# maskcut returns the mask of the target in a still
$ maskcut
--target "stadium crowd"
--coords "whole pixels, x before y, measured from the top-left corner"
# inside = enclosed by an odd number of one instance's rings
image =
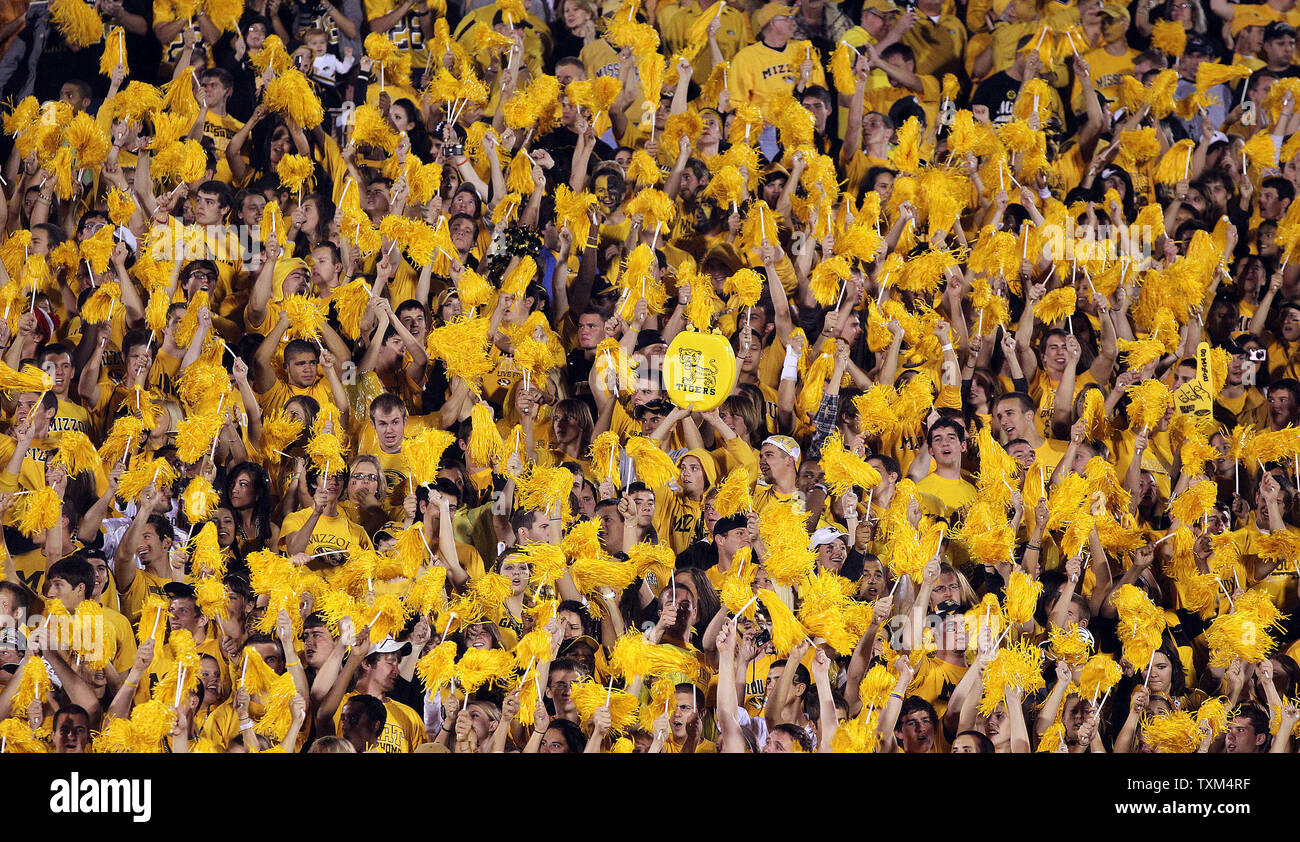
[[[762,2],[677,0],[58,0],[0,3],[3,187],[0,217],[1,441],[0,752],[1162,752],[1290,752],[1300,717],[1300,258],[1300,67],[1295,0],[1250,4],[1216,0],[913,0]]]

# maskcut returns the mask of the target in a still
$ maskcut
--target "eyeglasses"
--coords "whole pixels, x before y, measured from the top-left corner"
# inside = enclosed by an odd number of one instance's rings
[[[373,473],[353,473],[351,478],[361,481],[378,481],[378,475]]]

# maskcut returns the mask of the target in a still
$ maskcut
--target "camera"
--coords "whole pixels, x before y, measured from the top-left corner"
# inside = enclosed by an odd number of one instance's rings
[[[463,144],[452,144],[450,145],[444,145],[443,152],[445,157],[454,157],[464,155],[464,148]]]
[[[771,642],[771,633],[769,629],[761,629],[753,636],[753,642],[756,647],[761,648]]]
[[[1248,351],[1248,360],[1252,362],[1264,362],[1267,357],[1267,353],[1265,349],[1252,349]]]

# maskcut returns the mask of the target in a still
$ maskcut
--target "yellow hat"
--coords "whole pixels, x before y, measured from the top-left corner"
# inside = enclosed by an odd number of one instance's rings
[[[760,34],[766,25],[774,18],[779,16],[792,17],[795,13],[795,8],[779,3],[769,2],[754,12],[752,17],[753,31]]]
[[[878,12],[884,14],[900,13],[901,9],[891,0],[866,0],[861,7],[864,12],[869,10]]]
[[[1118,3],[1108,3],[1102,7],[1102,15],[1107,18],[1113,20],[1123,20],[1126,24],[1130,22],[1131,18],[1129,11],[1126,7]]]

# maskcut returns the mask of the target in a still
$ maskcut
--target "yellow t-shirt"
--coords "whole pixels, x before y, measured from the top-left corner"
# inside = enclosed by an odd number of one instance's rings
[[[1083,56],[1089,67],[1095,89],[1113,103],[1117,101],[1122,78],[1126,75],[1132,75],[1135,60],[1139,53],[1128,46],[1118,55],[1112,55],[1104,47],[1091,50]],[[1076,77],[1072,87],[1071,106],[1076,113],[1083,113],[1086,107],[1084,102],[1082,87]]]
[[[409,753],[426,741],[426,731],[422,717],[414,710],[406,705],[391,699],[385,699],[383,703],[387,713],[387,719],[377,744],[379,749],[385,753]],[[334,716],[335,733],[341,733],[341,714],[344,706],[349,698],[359,694],[355,691],[351,691],[345,695]]]
[[[118,590],[121,597],[122,612],[132,624],[139,623],[145,598],[150,594],[165,596],[164,586],[173,580],[158,576],[146,570],[137,570],[129,585],[125,589],[118,581]]]
[[[308,569],[320,572],[327,580],[333,577],[341,566],[340,562],[353,547],[368,549],[372,546],[368,535],[360,526],[342,515],[330,516],[321,514],[312,530],[310,539],[304,551],[309,555],[332,551],[340,551],[331,555],[309,560]],[[303,528],[314,512],[310,507],[292,513],[284,518],[281,528],[280,542],[282,552],[287,548],[287,539]]]
[[[215,179],[229,185],[233,183],[233,175],[225,155],[225,151],[231,138],[245,125],[240,121],[228,115],[221,116],[208,112],[203,130],[203,136],[212,140],[217,163]]]
[[[1030,386],[1030,396],[1038,402],[1038,423],[1040,435],[1051,438],[1051,420],[1054,409],[1059,381],[1054,381],[1041,366],[1037,371],[1034,379]],[[1072,402],[1084,387],[1097,382],[1090,372],[1086,370],[1076,375],[1073,394],[1069,397]]]
[[[661,544],[666,542],[675,554],[683,552],[694,542],[696,533],[702,518],[702,502],[690,499],[683,493],[670,490],[665,486],[654,488],[655,498],[655,506],[653,524]]]
[[[965,507],[976,499],[976,487],[964,479],[948,479],[932,472],[917,483],[917,490],[940,501],[944,509],[942,515],[949,520],[954,512]]]
[[[681,52],[688,46],[688,32],[702,16],[704,3],[691,3],[690,8],[685,8],[675,0],[659,6],[656,17],[663,44],[669,54]],[[730,6],[724,6],[718,31],[715,38],[724,60],[731,61],[740,49],[752,42],[749,21],[746,16]],[[704,85],[713,69],[712,53],[706,42],[704,48],[699,50],[693,63],[693,79],[697,84]]]
[[[286,403],[294,397],[305,395],[314,398],[322,408],[332,405],[338,406],[334,400],[332,390],[327,380],[322,376],[314,386],[305,388],[289,385],[286,381],[277,379],[276,383],[265,394],[258,396],[264,415],[269,415],[283,409]],[[341,410],[345,407],[337,407]]]
[[[939,658],[932,652],[928,652],[918,666],[917,673],[908,689],[909,694],[919,696],[932,704],[940,720],[944,718],[948,701],[953,691],[967,671],[968,667],[950,663]],[[942,727],[936,729],[936,743],[941,735]]]
[[[773,49],[760,42],[745,47],[737,52],[732,62],[728,81],[733,107],[743,103],[753,104],[761,109],[770,100],[782,93],[791,93],[800,77],[800,67],[808,56],[809,42],[789,41],[781,51]],[[810,85],[827,86],[824,71],[814,54]]]
[[[942,14],[933,19],[919,14],[917,21],[903,36],[902,42],[913,49],[915,56],[915,72],[919,75],[930,75],[940,77],[945,73],[963,74],[962,60],[967,38],[966,28],[960,19],[950,14]]]
[[[603,38],[599,38],[583,46],[579,56],[585,68],[589,79],[605,76],[618,79],[623,69],[617,51]]]
[[[60,398],[56,415],[51,421],[49,434],[47,438],[56,448],[59,441],[60,433],[65,430],[74,430],[92,437],[90,413],[79,404]]]

